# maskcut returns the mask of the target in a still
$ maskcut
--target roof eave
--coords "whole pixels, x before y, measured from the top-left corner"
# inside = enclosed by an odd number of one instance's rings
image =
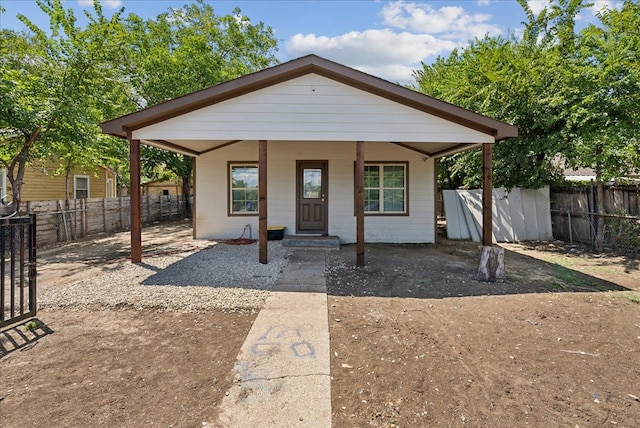
[[[308,74],[314,73],[382,97],[459,124],[494,137],[496,141],[517,136],[517,127],[479,114],[368,74],[314,55],[309,55],[291,61],[167,101],[139,111],[102,123],[103,133],[126,139],[129,132],[147,126],[270,86]]]

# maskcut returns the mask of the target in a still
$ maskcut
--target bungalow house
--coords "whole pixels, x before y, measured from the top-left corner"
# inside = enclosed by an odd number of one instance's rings
[[[93,170],[79,168],[71,172],[69,186],[67,186],[70,194],[66,195],[66,184],[64,175],[54,173],[60,166],[50,160],[40,165],[31,164],[26,166],[21,193],[22,202],[33,201],[60,200],[68,199],[107,198],[116,196],[116,173],[108,168],[98,166]],[[11,186],[6,174],[6,170],[1,168],[0,189],[2,196],[7,196],[7,200],[11,200]]]
[[[490,148],[494,142],[517,135],[517,127],[475,113],[314,55],[309,55],[103,123],[102,132],[130,140],[132,189],[140,188],[133,183],[139,179],[139,146],[147,144],[195,157],[194,238],[237,238],[248,223],[259,231],[260,262],[267,263],[267,226],[284,225],[288,234],[338,235],[342,243],[357,243],[358,265],[364,265],[364,242],[433,243],[436,239],[436,158],[480,146],[485,149],[487,187],[491,190]],[[134,209],[136,195],[132,196],[132,261],[141,261],[141,247],[138,212]]]

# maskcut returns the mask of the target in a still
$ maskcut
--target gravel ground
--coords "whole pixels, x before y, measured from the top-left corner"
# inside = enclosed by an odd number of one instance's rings
[[[142,263],[136,264],[121,262],[101,265],[95,276],[68,284],[56,285],[39,284],[38,308],[66,308],[73,309],[100,308],[109,309],[120,308],[153,309],[161,311],[198,312],[216,308],[224,310],[241,309],[252,309],[261,307],[275,281],[281,277],[282,270],[287,264],[290,253],[277,241],[268,241],[269,263],[264,265],[258,262],[258,244],[244,245],[230,245],[206,241],[206,248],[169,249],[164,253],[161,248],[156,248],[152,254],[144,256]]]

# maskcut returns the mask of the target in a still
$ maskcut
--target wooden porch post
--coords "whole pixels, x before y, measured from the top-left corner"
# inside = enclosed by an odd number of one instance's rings
[[[482,184],[483,194],[482,201],[483,227],[482,242],[483,246],[492,246],[492,174],[492,145],[488,143],[482,144]]]
[[[483,168],[482,175],[483,188],[482,195],[482,212],[483,216],[482,235],[482,245],[478,275],[480,280],[493,282],[498,281],[500,282],[504,280],[504,249],[498,246],[494,247],[492,237],[492,196],[493,192],[492,175],[492,143],[483,143],[482,148],[483,159],[482,168]]]
[[[262,264],[268,264],[267,247],[267,194],[267,140],[259,140],[259,163],[258,167],[259,173],[259,208],[259,262]]]
[[[193,203],[189,206],[191,207],[192,225],[192,236],[195,240],[197,236],[197,223],[194,219],[196,218],[197,190],[197,185],[196,187],[197,179],[197,162],[198,164],[197,158],[192,158],[193,166],[193,182],[191,187],[193,196]],[[183,197],[188,198],[188,195],[183,195]],[[188,199],[185,203],[188,203]]]
[[[365,264],[364,226],[364,145],[364,141],[356,141],[356,166],[355,177],[356,199],[356,205],[355,209],[356,213],[356,267],[363,267]]]
[[[131,262],[136,263],[141,262],[142,258],[141,223],[140,166],[140,140],[133,139],[129,138],[130,146],[130,209],[131,231]]]

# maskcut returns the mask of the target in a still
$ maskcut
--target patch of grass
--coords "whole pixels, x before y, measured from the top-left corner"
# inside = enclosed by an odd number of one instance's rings
[[[551,264],[552,264],[563,267],[572,267],[575,265],[575,261],[570,258],[571,257],[561,256],[547,256],[549,257],[544,257],[543,260]]]
[[[555,281],[550,280],[545,282],[545,286],[551,290],[554,291],[562,291],[566,290],[566,286],[560,283]]]
[[[554,268],[554,279],[547,281],[546,284],[548,288],[558,291],[564,291],[572,289],[577,289],[599,291],[605,291],[609,288],[595,281],[589,281],[585,275],[581,273],[560,265],[556,265]]]
[[[640,304],[640,295],[634,294],[625,294],[625,297],[632,302],[638,304]]]
[[[39,323],[36,321],[28,321],[23,327],[25,331],[29,331],[37,329],[39,327]]]
[[[573,286],[578,286],[583,285],[583,280],[580,278],[578,273],[572,270],[562,266],[558,266],[554,269],[557,278],[568,285]]]

